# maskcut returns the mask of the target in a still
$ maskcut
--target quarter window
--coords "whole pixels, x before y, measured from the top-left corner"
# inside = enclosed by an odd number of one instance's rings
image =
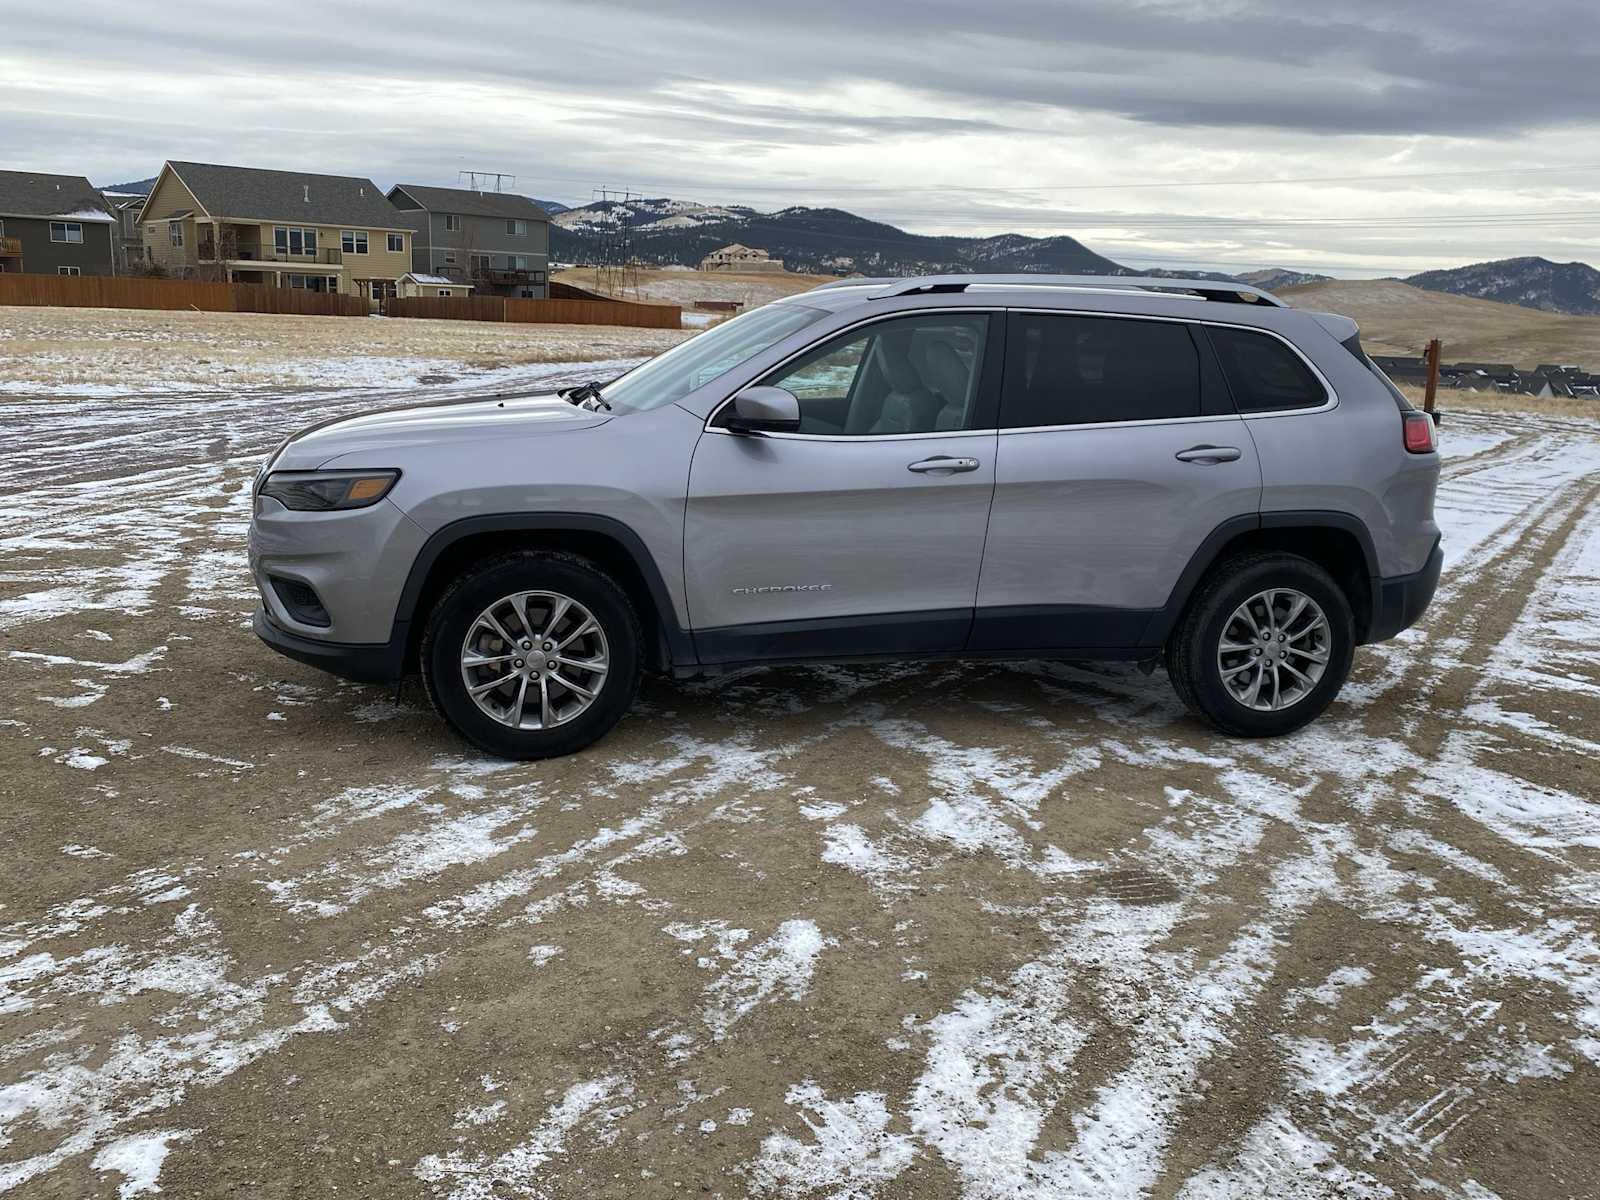
[[[788,390],[800,401],[801,433],[852,436],[885,436],[969,429],[975,407],[989,320],[985,314],[956,313],[887,320],[833,338],[762,382]]]
[[[1182,323],[1057,314],[1014,314],[1007,340],[1007,358],[1000,426],[1014,428],[1176,419],[1201,415],[1199,357],[1188,328]]]
[[[50,222],[50,238],[52,242],[81,244],[83,240],[82,224],[75,222]],[[181,241],[174,244],[181,245]]]
[[[363,254],[368,254],[368,235],[366,231],[356,231],[346,230],[341,232],[341,247],[344,253]]]
[[[387,234],[387,248],[390,253],[399,253],[404,251],[404,244],[403,235],[394,233]]]
[[[1279,339],[1268,334],[1230,327],[1208,326],[1207,330],[1223,367],[1237,409],[1241,412],[1262,412],[1323,406],[1329,400],[1325,387],[1299,356]]]

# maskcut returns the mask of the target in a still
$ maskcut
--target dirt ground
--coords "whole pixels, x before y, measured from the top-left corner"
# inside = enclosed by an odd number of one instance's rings
[[[1185,717],[1160,672],[1036,663],[766,670],[701,684],[646,683],[639,709],[589,753],[538,765],[487,761],[453,738],[418,695],[344,683],[274,655],[253,638],[243,549],[250,477],[264,451],[297,425],[386,398],[361,389],[85,399],[0,395],[0,815],[0,1193],[22,1197],[796,1197],[1567,1198],[1600,1196],[1600,788],[1600,425],[1561,417],[1463,413],[1446,425],[1447,577],[1422,626],[1360,653],[1345,695],[1315,726],[1280,742],[1228,741]]]
[[[753,307],[833,281],[837,276],[800,274],[789,272],[706,272],[682,268],[640,269],[637,274],[637,289],[628,291],[625,298],[652,302],[678,304],[689,311],[698,300],[737,300],[747,307]],[[577,267],[553,276],[554,280],[590,290],[602,290],[596,269]]]

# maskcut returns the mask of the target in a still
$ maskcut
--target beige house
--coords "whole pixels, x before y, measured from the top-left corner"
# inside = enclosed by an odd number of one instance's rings
[[[714,251],[703,258],[698,269],[703,271],[746,272],[783,272],[783,260],[771,258],[766,251],[737,244],[732,244]]]
[[[376,300],[396,294],[398,280],[412,268],[411,231],[381,191],[368,179],[174,161],[166,162],[138,216],[144,264],[158,266],[171,276],[254,283],[363,296]]]
[[[397,288],[399,297],[447,297],[470,296],[474,288],[473,284],[440,275],[412,272],[407,272],[398,279]]]

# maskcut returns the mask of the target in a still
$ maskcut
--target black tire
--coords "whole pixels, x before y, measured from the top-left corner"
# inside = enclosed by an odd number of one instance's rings
[[[479,562],[466,571],[439,598],[430,611],[420,650],[421,673],[428,695],[438,711],[461,736],[480,749],[500,757],[523,760],[553,757],[580,751],[607,733],[631,707],[640,682],[642,635],[639,619],[626,593],[611,577],[583,558],[562,552],[519,551]],[[610,665],[591,705],[567,721],[547,729],[512,728],[483,712],[469,694],[461,663],[462,648],[472,625],[488,607],[511,594],[532,590],[551,591],[571,598],[588,610],[604,636]]]
[[[1294,732],[1322,714],[1338,693],[1349,674],[1355,642],[1354,618],[1348,597],[1326,570],[1310,560],[1289,553],[1264,553],[1235,557],[1216,566],[1198,588],[1166,647],[1166,663],[1174,688],[1189,710],[1223,733],[1248,737],[1272,737]],[[1328,622],[1328,660],[1319,679],[1300,697],[1283,709],[1265,710],[1248,706],[1225,685],[1217,656],[1223,633],[1236,609],[1258,593],[1276,588],[1297,590],[1320,606]]]

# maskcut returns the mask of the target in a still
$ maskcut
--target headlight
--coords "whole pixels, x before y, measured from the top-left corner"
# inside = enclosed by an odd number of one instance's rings
[[[271,473],[258,494],[272,497],[289,509],[304,511],[323,511],[362,508],[377,503],[391,490],[401,474],[396,470],[346,471],[284,471]]]

